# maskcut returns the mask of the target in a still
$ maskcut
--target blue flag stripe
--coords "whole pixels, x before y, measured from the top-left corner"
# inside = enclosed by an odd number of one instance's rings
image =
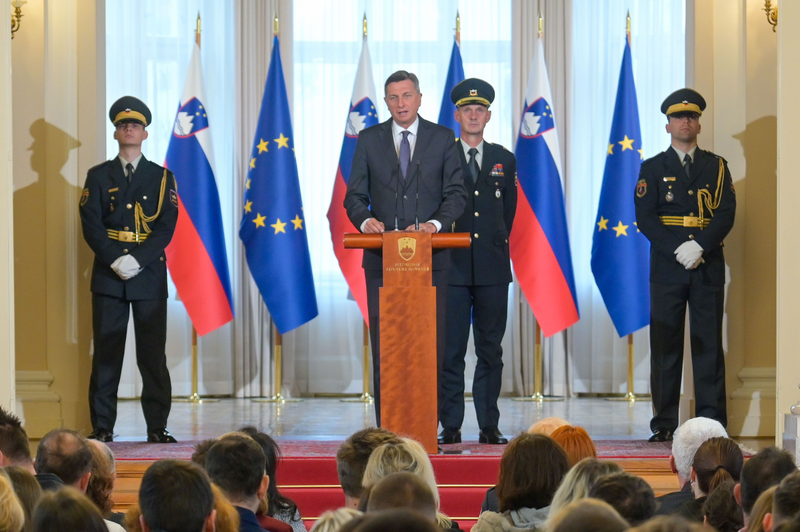
[[[449,66],[438,119],[438,124],[451,128],[455,133],[456,138],[460,138],[460,124],[455,120],[454,113],[456,108],[450,97],[452,89],[459,83],[465,79],[462,59],[457,41],[454,40]]]

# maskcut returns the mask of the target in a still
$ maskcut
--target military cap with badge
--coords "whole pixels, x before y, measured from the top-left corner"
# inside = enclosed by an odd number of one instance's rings
[[[489,83],[477,78],[468,78],[457,84],[451,91],[451,101],[458,107],[466,105],[477,104],[489,107],[495,98],[495,92],[493,88]]]
[[[146,127],[151,123],[151,112],[147,105],[139,99],[132,96],[123,96],[116,101],[110,108],[109,113],[109,117],[111,121],[115,126],[126,123],[138,123]]]
[[[706,107],[706,103],[703,97],[696,91],[690,88],[683,88],[672,92],[663,102],[661,106],[661,112],[669,117],[680,118],[691,116],[701,116]]]

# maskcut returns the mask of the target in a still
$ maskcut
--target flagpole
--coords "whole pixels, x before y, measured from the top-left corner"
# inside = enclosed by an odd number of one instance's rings
[[[457,11],[456,22],[455,38],[458,45],[460,47],[461,26],[460,15],[459,11]]]

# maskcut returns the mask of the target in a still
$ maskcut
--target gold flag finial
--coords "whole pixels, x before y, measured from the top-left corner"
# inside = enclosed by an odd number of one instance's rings
[[[456,35],[455,37],[458,44],[460,47],[460,38],[461,28],[460,13],[461,12],[457,11],[456,20]]]
[[[279,35],[279,20],[277,14],[278,13],[275,13],[274,18],[274,35],[277,36]]]
[[[543,35],[543,17],[540,10],[538,20],[538,36],[541,38]]]
[[[196,23],[196,42],[198,46],[200,46],[201,34],[201,18],[199,12],[198,13]]]
[[[626,31],[628,43],[630,46],[631,42],[631,19],[629,10],[628,10],[626,18]]]
[[[368,33],[368,25],[366,13],[364,13],[363,20],[363,36],[366,40]]]

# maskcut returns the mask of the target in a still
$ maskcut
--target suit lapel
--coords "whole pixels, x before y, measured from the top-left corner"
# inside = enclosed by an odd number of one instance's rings
[[[392,169],[390,178],[395,174],[399,161],[397,152],[394,143],[392,131],[392,119],[390,119],[381,124],[380,135],[380,144],[389,164]]]
[[[704,150],[697,148],[695,151],[695,155],[691,172],[690,180],[689,182],[690,186],[697,180],[702,173],[705,167],[709,162],[711,158]]]
[[[418,178],[416,174],[418,166],[423,156],[429,145],[432,134],[432,128],[430,123],[419,116],[419,123],[416,142],[413,155],[407,173],[404,190],[406,190],[411,186],[412,182]]]
[[[688,179],[686,176],[685,170],[676,151],[670,146],[665,152],[665,175],[674,177],[681,181],[685,181]]]
[[[136,191],[145,181],[149,179],[152,173],[153,165],[143,156],[142,156],[132,178],[129,191],[132,196]]]
[[[112,160],[110,174],[115,186],[119,189],[119,196],[124,197],[127,192],[128,182],[124,172],[120,158],[118,156]]]

